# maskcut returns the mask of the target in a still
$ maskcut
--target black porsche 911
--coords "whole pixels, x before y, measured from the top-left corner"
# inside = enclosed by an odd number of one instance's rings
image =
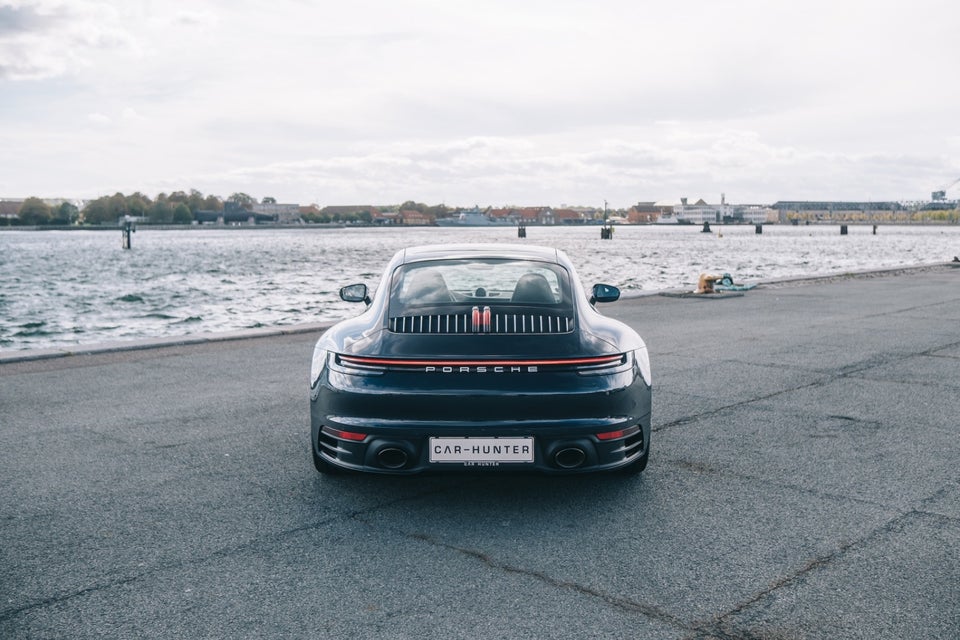
[[[479,467],[559,473],[615,470],[642,472],[648,461],[651,423],[651,373],[646,344],[631,327],[597,313],[594,304],[619,300],[620,291],[612,285],[596,284],[588,299],[566,254],[555,249],[522,245],[473,245],[408,247],[391,258],[372,300],[364,283],[341,288],[342,300],[367,303],[366,311],[327,330],[316,343],[311,368],[312,454],[316,470],[325,473],[347,470],[392,474],[475,469]]]

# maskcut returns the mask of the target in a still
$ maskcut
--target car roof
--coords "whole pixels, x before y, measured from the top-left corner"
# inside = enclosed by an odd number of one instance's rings
[[[481,244],[428,245],[409,247],[403,251],[402,264],[425,261],[449,259],[500,258],[544,261],[556,264],[561,262],[558,250],[548,247],[535,245],[505,244]]]

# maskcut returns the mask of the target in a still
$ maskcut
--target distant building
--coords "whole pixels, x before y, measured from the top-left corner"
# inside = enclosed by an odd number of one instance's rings
[[[628,224],[649,224],[657,221],[662,213],[664,208],[663,206],[658,206],[656,202],[639,202],[628,210],[626,217]],[[672,205],[668,207],[672,212]]]
[[[653,204],[652,209],[658,210],[656,222],[660,224],[690,224],[701,225],[705,223],[730,224],[761,224],[776,220],[776,212],[770,208],[759,205],[732,205],[726,202],[725,196],[721,193],[721,203],[712,205],[701,198],[691,205],[686,197],[681,198],[679,203],[659,202]]]
[[[251,211],[255,214],[260,215],[270,216],[272,220],[280,224],[294,224],[302,221],[299,204],[260,203],[252,205]]]
[[[886,216],[906,209],[899,202],[815,201],[777,201],[770,207],[777,212],[779,222],[787,222],[792,219],[815,220],[846,220],[850,221],[863,220],[869,220],[875,217]]]
[[[563,224],[567,225],[578,224],[584,224],[586,221],[586,217],[581,212],[571,209],[562,208],[560,209],[553,209],[553,218],[556,224]]]
[[[689,198],[683,197],[678,205],[674,205],[673,212],[676,223],[701,225],[705,223],[722,223],[725,217],[732,218],[733,208],[725,203],[725,199],[721,197],[721,205],[709,204],[701,198],[692,204],[687,203]]]
[[[329,206],[323,207],[320,211],[321,215],[332,221],[351,221],[376,222],[384,219],[381,211],[378,207],[371,205],[340,205],[336,206]]]
[[[299,208],[299,214],[302,220],[305,217],[314,217],[320,215],[320,208],[314,204],[309,205],[301,206]]]
[[[515,208],[498,208],[496,209],[492,208],[488,210],[487,215],[491,218],[498,221],[505,222],[516,223],[519,218],[519,210]]]
[[[204,224],[224,224],[228,225],[247,224],[257,224],[275,222],[275,217],[271,215],[257,212],[244,208],[241,204],[231,201],[225,201],[223,211],[199,210],[195,212],[194,218],[197,223]]]
[[[434,216],[430,214],[424,213],[414,209],[406,209],[400,211],[397,215],[400,224],[411,226],[421,226],[434,225],[436,221]]]
[[[14,219],[19,217],[19,212],[24,202],[24,199],[0,199],[0,218]]]
[[[519,210],[518,221],[527,224],[533,224],[550,225],[555,223],[553,211],[550,207],[526,207]]]

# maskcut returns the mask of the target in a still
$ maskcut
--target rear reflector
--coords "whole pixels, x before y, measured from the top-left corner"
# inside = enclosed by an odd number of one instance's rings
[[[639,426],[636,425],[622,430],[611,431],[607,432],[597,433],[596,437],[600,440],[604,441],[617,439],[626,437],[635,433],[639,430]]]
[[[325,426],[321,429],[325,433],[337,438],[354,441],[361,441],[366,438],[366,434],[359,433],[340,430]]]

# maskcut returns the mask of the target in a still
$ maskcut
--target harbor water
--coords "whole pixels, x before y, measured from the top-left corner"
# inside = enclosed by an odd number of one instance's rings
[[[0,350],[20,350],[331,321],[354,315],[363,307],[339,300],[338,289],[344,285],[362,281],[374,289],[387,260],[399,249],[412,245],[486,242],[534,244],[558,247],[570,256],[585,287],[601,281],[621,287],[625,295],[669,289],[695,288],[700,272],[728,273],[740,284],[787,277],[821,276],[855,271],[947,262],[960,253],[960,226],[880,226],[874,235],[872,226],[850,226],[848,235],[841,235],[838,226],[808,226],[765,226],[759,235],[753,226],[714,226],[710,234],[695,226],[617,226],[612,239],[602,240],[599,226],[527,227],[527,238],[518,238],[516,227],[324,228],[195,228],[180,230],[155,230],[142,226],[132,237],[132,250],[121,249],[121,231],[0,231]]]

